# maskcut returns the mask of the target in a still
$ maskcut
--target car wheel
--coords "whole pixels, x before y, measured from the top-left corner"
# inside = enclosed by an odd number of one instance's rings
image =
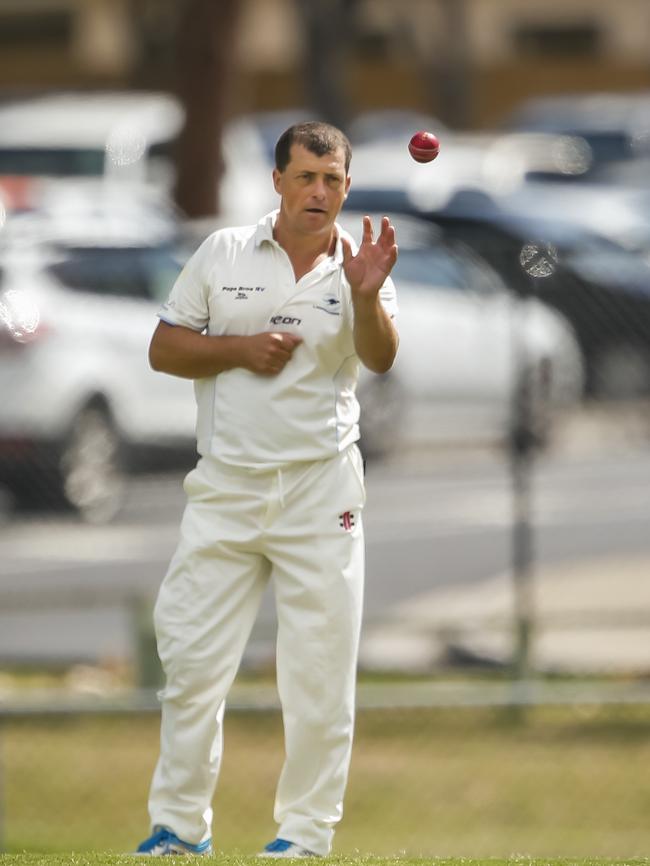
[[[593,376],[593,391],[596,397],[611,400],[625,400],[638,398],[650,394],[650,356],[642,347],[631,345],[619,345],[607,346],[594,361]]]
[[[89,406],[79,413],[73,424],[59,461],[59,472],[61,489],[65,503],[79,513],[85,521],[96,524],[107,523],[115,517],[123,504],[126,485],[126,479],[122,459],[120,438],[106,409],[99,406]]]
[[[365,380],[359,391],[359,400],[361,407],[360,429],[361,433],[360,447],[364,456],[370,459],[379,459],[387,456],[399,446],[406,419],[406,402],[401,384],[396,376],[389,373],[382,375],[374,375]]]

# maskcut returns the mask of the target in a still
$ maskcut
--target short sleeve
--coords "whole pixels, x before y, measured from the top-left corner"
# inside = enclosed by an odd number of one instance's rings
[[[211,267],[214,263],[210,261],[213,247],[212,238],[208,238],[188,260],[175,282],[168,299],[159,310],[158,317],[167,324],[183,326],[199,332],[203,331],[208,324],[209,316],[209,284],[208,275]]]

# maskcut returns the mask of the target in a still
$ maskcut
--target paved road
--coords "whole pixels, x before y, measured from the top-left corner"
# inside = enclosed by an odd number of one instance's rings
[[[183,502],[179,476],[142,479],[133,485],[129,502],[119,522],[107,527],[80,526],[71,519],[37,517],[6,522],[0,533],[0,658],[64,661],[131,658],[134,651],[133,625],[138,599],[153,597],[175,544]],[[432,593],[442,588],[477,587],[510,570],[512,544],[512,485],[506,464],[492,454],[409,457],[395,463],[370,466],[368,473],[368,503],[365,520],[368,543],[366,610],[367,633],[375,638],[419,604],[432,604]],[[612,453],[560,454],[545,458],[534,470],[532,507],[535,523],[535,550],[539,568],[556,569],[562,564],[624,556],[650,561],[649,523],[650,457],[643,449],[620,451]],[[269,655],[274,621],[270,594],[266,597],[247,658],[250,664]]]

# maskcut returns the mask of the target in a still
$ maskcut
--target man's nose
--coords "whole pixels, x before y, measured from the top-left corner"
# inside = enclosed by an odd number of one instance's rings
[[[325,196],[326,190],[326,185],[324,179],[316,178],[314,182],[312,193],[315,196],[321,198]]]

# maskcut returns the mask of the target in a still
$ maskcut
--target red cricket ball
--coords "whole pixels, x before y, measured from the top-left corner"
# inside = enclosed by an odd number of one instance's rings
[[[436,158],[439,152],[439,142],[437,138],[433,133],[425,131],[418,131],[411,137],[408,147],[409,152],[413,159],[420,163],[426,163],[431,161]]]

